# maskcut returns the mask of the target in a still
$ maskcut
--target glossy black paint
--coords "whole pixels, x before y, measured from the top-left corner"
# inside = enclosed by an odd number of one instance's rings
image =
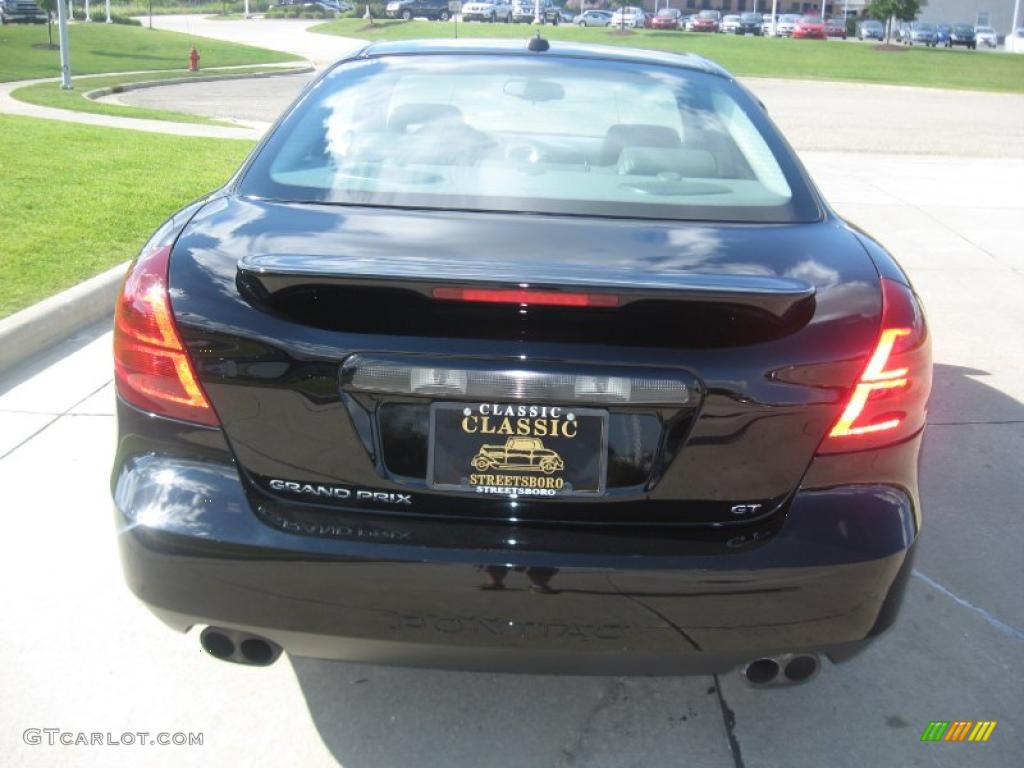
[[[113,489],[122,558],[129,587],[161,618],[180,631],[198,624],[228,625],[267,637],[296,654],[360,661],[516,671],[632,673],[690,673],[722,671],[771,651],[822,650],[842,661],[891,624],[900,601],[919,521],[913,467],[920,439],[871,453],[881,479],[877,485],[854,485],[865,465],[835,457],[817,457],[805,483],[784,511],[763,522],[736,528],[601,527],[461,524],[441,520],[392,518],[360,511],[330,511],[316,505],[283,504],[243,485],[220,430],[185,425],[142,413],[121,402],[118,411],[121,435]]]
[[[162,236],[175,241],[169,276],[174,317],[224,429],[186,425],[119,404],[119,441],[112,481],[125,575],[134,592],[173,627],[216,624],[261,634],[296,654],[378,662],[553,671],[720,672],[765,653],[820,649],[845,659],[892,622],[921,520],[916,471],[921,435],[885,449],[816,457],[815,452],[875,342],[881,313],[880,275],[907,281],[899,267],[874,240],[843,223],[820,199],[821,221],[784,226],[386,209],[272,202],[238,196],[233,183],[177,217]],[[344,389],[344,361],[361,352],[539,370],[557,366],[598,373],[656,367],[692,380],[696,399],[684,408],[611,407],[609,456],[618,461],[605,498],[581,500],[488,499],[432,490],[425,483],[427,397],[360,396]],[[623,288],[650,302],[639,319],[625,311],[543,310],[526,317],[508,307],[446,308],[429,299],[431,285]],[[654,60],[725,75],[713,65],[651,53]],[[420,45],[373,46],[374,55],[416,55]],[[287,492],[280,481],[347,494]],[[647,54],[614,51],[625,66]]]

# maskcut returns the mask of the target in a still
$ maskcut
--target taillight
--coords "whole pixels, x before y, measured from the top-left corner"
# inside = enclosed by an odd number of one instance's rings
[[[195,375],[192,365],[175,326],[167,286],[170,246],[161,246],[144,251],[133,264],[124,282],[115,311],[114,339],[115,380],[118,393],[124,400],[144,410],[168,417],[210,425],[218,425],[219,421]]]
[[[881,327],[873,352],[852,390],[837,420],[819,448],[819,454],[869,449],[897,442],[912,436],[924,426],[931,383],[931,362],[930,341],[922,311],[910,288],[890,279],[882,278],[883,309]]]

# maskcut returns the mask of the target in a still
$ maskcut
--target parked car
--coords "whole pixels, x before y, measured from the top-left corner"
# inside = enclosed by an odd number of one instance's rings
[[[730,33],[735,34],[740,24],[740,16],[736,14],[729,14],[724,16],[721,21],[719,30],[723,33]]]
[[[385,13],[387,17],[408,20],[419,17],[435,20],[442,20],[446,21],[451,18],[447,0],[393,0],[385,6]]]
[[[947,47],[963,46],[973,50],[977,48],[976,34],[973,26],[969,24],[954,24],[951,29]]]
[[[825,21],[824,30],[826,37],[831,38],[840,38],[844,40],[847,38],[847,27],[845,19],[840,18],[830,18]]]
[[[946,46],[949,40],[951,29],[951,25],[947,24],[937,24],[935,27],[935,37],[936,45]]]
[[[542,55],[475,38],[454,52],[447,41],[391,41],[331,65],[286,113],[230,182],[167,219],[132,263],[117,297],[113,349],[118,438],[111,479],[116,538],[127,586],[166,624],[182,632],[194,627],[209,657],[262,667],[287,654],[363,662],[566,673],[709,675],[740,668],[751,682],[799,682],[862,651],[894,622],[910,576],[922,511],[917,469],[932,375],[930,336],[920,300],[900,266],[874,238],[846,224],[828,204],[754,96],[716,64],[692,55],[553,42]],[[537,150],[526,173],[511,166],[525,135]],[[539,600],[525,592],[530,581],[546,587]]]
[[[692,24],[692,31],[697,32],[720,32],[721,12],[714,10],[703,10],[698,13]]]
[[[4,23],[46,23],[48,19],[47,13],[38,6],[34,0],[4,0],[0,6],[0,20]]]
[[[1024,27],[1016,27],[1011,33],[1007,35],[1004,41],[1004,51],[1011,53],[1024,53]]]
[[[763,18],[762,14],[753,12],[740,13],[739,22],[735,30],[735,34],[744,35],[751,34],[759,37],[762,33]]]
[[[677,30],[682,28],[682,11],[672,8],[665,8],[658,11],[655,15],[651,23],[651,28],[655,29],[672,30]]]
[[[865,19],[857,24],[857,37],[861,40],[868,40],[872,39],[882,41],[885,37],[885,27],[880,21],[873,19]]]
[[[645,21],[644,12],[640,7],[626,6],[616,10],[612,15],[609,24],[610,27],[631,28],[643,28]]]
[[[795,14],[783,14],[779,16],[776,26],[776,36],[785,37],[791,37],[802,16]]]
[[[988,48],[995,49],[998,45],[998,39],[996,31],[991,26],[975,26],[975,34],[977,44]]]
[[[901,21],[893,22],[892,33],[892,39],[897,42],[905,44],[909,42],[910,36],[910,23]]]
[[[933,24],[925,22],[914,22],[910,25],[909,34],[906,40],[908,45],[922,44],[928,47],[933,47],[937,46],[936,30]],[[973,27],[971,31],[973,36]]]
[[[535,20],[536,8],[536,3],[529,0],[522,2],[513,2],[512,20],[516,23],[531,23]],[[557,26],[562,20],[561,8],[557,6],[550,0],[540,0],[540,11],[542,23]]]
[[[774,34],[773,23],[777,23],[778,19],[778,16],[773,17],[770,13],[763,16],[762,25],[762,35],[769,36]]]
[[[609,25],[612,17],[612,12],[603,10],[587,10],[575,17],[574,21],[578,26],[591,27],[605,27]]]
[[[563,6],[556,6],[558,10],[560,23],[571,24],[575,17],[572,11]]]
[[[826,40],[824,24],[819,16],[813,15],[805,15],[799,19],[794,28],[792,34],[793,39],[815,39]]]
[[[461,20],[466,21],[482,21],[494,23],[498,22],[511,23],[513,11],[511,3],[506,0],[475,0],[463,4],[461,8]]]

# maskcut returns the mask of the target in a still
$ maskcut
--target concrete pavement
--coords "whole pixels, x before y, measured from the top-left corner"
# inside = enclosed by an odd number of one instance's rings
[[[1019,514],[1024,488],[1024,307],[1024,195],[1019,185],[1024,161],[804,152],[804,160],[830,200],[844,213],[882,238],[909,269],[928,307],[937,364],[931,421],[922,465],[925,525],[906,605],[894,629],[861,656],[841,667],[827,666],[811,684],[790,689],[755,692],[733,675],[716,678],[555,678],[382,668],[286,658],[267,670],[226,665],[200,653],[196,636],[183,637],[164,628],[129,595],[119,573],[107,482],[114,437],[109,334],[101,324],[0,382],[0,484],[6,515],[0,549],[0,630],[8,645],[0,707],[0,759],[7,766],[185,764],[343,766],[724,766],[728,767],[1011,766],[1024,754],[1024,596],[1024,531]],[[20,734],[29,727],[106,732],[204,732],[204,746],[58,747],[25,745]],[[929,720],[992,719],[999,723],[987,744],[923,744],[918,740]]]
[[[153,24],[155,28],[261,47],[295,54],[311,62],[318,68],[323,68],[350,52],[366,45],[368,41],[306,32],[310,27],[320,24],[323,20],[276,19],[224,20],[196,15],[162,15],[153,17]]]

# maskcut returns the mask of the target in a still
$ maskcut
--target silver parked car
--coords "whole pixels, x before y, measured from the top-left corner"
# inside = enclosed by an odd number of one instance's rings
[[[603,27],[609,25],[612,15],[611,11],[599,10],[587,10],[575,17],[573,22],[579,26],[586,27]]]
[[[976,39],[977,45],[993,49],[997,48],[998,42],[997,32],[990,26],[979,25],[975,27]]]

